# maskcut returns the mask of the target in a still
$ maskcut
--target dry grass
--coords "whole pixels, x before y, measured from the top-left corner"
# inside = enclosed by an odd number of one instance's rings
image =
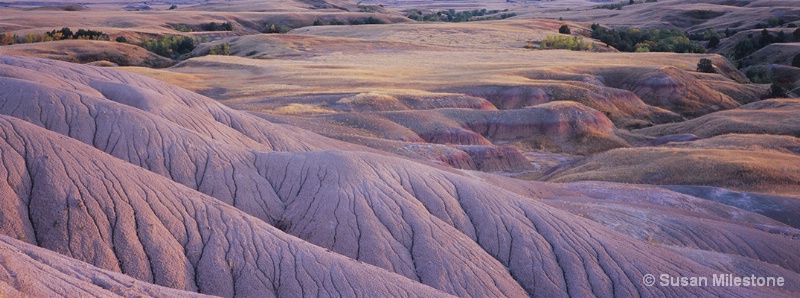
[[[233,56],[207,56],[193,58],[165,70],[128,67],[122,69],[150,76],[212,97],[238,109],[271,113],[276,119],[311,129],[335,138],[373,142],[387,148],[402,142],[421,142],[421,138],[406,127],[380,117],[376,112],[450,107],[476,109],[518,109],[554,101],[576,101],[597,110],[623,129],[683,120],[675,111],[694,116],[752,101],[765,91],[763,86],[741,84],[746,80],[722,57],[713,55],[654,53],[583,52],[524,49],[527,44],[557,33],[561,24],[569,24],[573,34],[587,36],[592,21],[615,26],[625,25],[678,27],[691,30],[712,26],[738,28],[774,15],[777,9],[752,5],[745,7],[699,4],[683,0],[661,0],[657,3],[626,6],[621,12],[590,8],[598,3],[580,0],[520,3],[463,1],[426,3],[424,8],[435,10],[446,4],[457,10],[481,8],[498,9],[508,8],[521,16],[501,21],[458,23],[417,23],[359,26],[318,26],[295,29],[289,34],[254,34],[253,24],[271,22],[295,27],[308,25],[315,20],[345,20],[367,15],[342,9],[357,10],[353,1],[333,1],[334,6],[313,8],[300,1],[273,1],[265,3],[248,0],[227,2],[213,0],[206,5],[169,10],[155,5],[153,11],[132,12],[115,5],[90,3],[84,11],[0,9],[4,17],[0,29],[40,33],[65,26],[101,30],[113,36],[176,34],[173,24],[235,21],[235,30],[207,36],[230,44]],[[782,176],[764,176],[762,187],[754,176],[774,169],[775,164],[754,155],[752,162],[728,162],[713,155],[747,158],[745,149],[761,150],[776,158],[796,158],[791,152],[774,146],[735,146],[735,142],[748,144],[768,141],[755,137],[697,142],[697,147],[640,148],[610,151],[590,158],[582,167],[563,169],[558,179],[576,180],[600,178],[630,182],[659,181],[718,184],[768,191]],[[778,109],[741,110],[716,113],[703,118],[636,131],[649,136],[688,132],[707,137],[731,132],[791,134],[792,112]],[[605,132],[598,137],[589,132],[579,140],[563,140],[532,136],[517,146],[532,149],[557,150],[559,142],[575,141],[605,149],[625,143],[613,135]],[[699,58],[712,58],[719,74],[699,74],[694,72]],[[20,52],[37,53],[59,43],[29,45]],[[696,12],[702,10],[713,11],[714,18],[697,21]],[[678,173],[661,180],[654,172],[661,168],[668,173]],[[421,113],[414,113],[414,122],[432,122]],[[399,22],[401,13],[389,13],[382,17]],[[387,8],[404,8],[414,4],[403,2]],[[629,138],[645,140],[645,136],[630,134]],[[639,170],[633,160],[648,165]],[[476,97],[487,99],[491,104],[479,103]],[[585,22],[557,21],[558,17]],[[673,103],[686,103],[679,110]],[[472,100],[472,105],[456,106]],[[550,18],[530,20],[531,16]],[[797,9],[783,7],[788,13]]]
[[[201,74],[186,74],[176,73],[168,70],[147,68],[143,67],[123,67],[119,70],[122,70],[150,77],[187,89],[205,91],[211,89],[208,76]]]
[[[749,134],[763,134],[786,135],[800,137],[800,120],[797,116],[800,111],[800,100],[792,99],[772,99],[753,103],[743,106],[737,109],[713,113],[702,117],[679,123],[665,124],[639,130],[635,132],[653,136],[660,136],[683,133],[689,133],[704,137],[708,137],[732,133]]]
[[[800,22],[800,9],[795,1],[789,0],[710,1],[678,0],[660,0],[655,3],[646,3],[626,6],[621,10],[593,9],[600,3],[586,0],[571,0],[565,1],[541,2],[537,1],[519,5],[511,10],[521,15],[517,18],[550,18],[555,19],[562,18],[569,21],[596,23],[617,27],[673,28],[691,32],[714,28],[721,30],[728,28],[740,30],[746,28],[753,28],[757,23],[764,22],[771,17],[780,17],[789,22]]]
[[[767,150],[746,150],[644,147],[616,149],[592,156],[556,171],[545,178],[549,182],[564,182],[590,180],[663,185],[706,185],[748,191],[800,196],[800,155]]]
[[[265,59],[251,59],[243,57],[207,56],[186,61],[171,71],[189,74],[209,74],[218,78],[210,82],[220,89],[228,90],[214,98],[239,102],[270,98],[316,94],[383,92],[393,93],[397,90],[420,90],[433,92],[473,86],[490,85],[524,85],[538,82],[520,74],[557,72],[583,74],[602,65],[609,67],[673,66],[686,71],[694,71],[699,55],[683,55],[664,53],[641,54],[625,53],[588,53],[565,51],[534,51],[523,49],[524,44],[514,47],[489,49],[450,47],[407,43],[403,44],[396,40],[376,41],[360,39],[285,35],[241,38],[242,44],[232,41],[232,51],[243,56],[256,56],[265,55]],[[368,26],[372,28],[351,27],[338,29],[343,31],[376,30],[383,26]],[[251,38],[262,41],[248,48]]]
[[[762,64],[780,64],[790,66],[795,55],[800,54],[800,42],[793,43],[787,43],[771,44],[748,56],[748,61],[751,65]],[[787,36],[791,36],[792,32],[797,28],[793,28],[790,30],[784,30]]]
[[[749,134],[727,134],[690,142],[678,142],[666,144],[665,147],[678,148],[696,148],[759,151],[770,150],[790,154],[800,154],[800,138],[788,136]]]
[[[87,63],[101,61],[107,61],[120,66],[138,66],[154,68],[160,68],[167,67],[173,64],[171,60],[157,55],[137,46],[122,43],[101,41],[77,40],[66,40],[62,41],[50,42],[31,44],[18,44],[0,47],[0,54],[28,56],[72,62],[81,63]]]

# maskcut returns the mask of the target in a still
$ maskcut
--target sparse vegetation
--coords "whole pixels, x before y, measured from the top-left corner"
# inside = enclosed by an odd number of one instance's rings
[[[553,36],[548,36],[545,40],[540,43],[540,49],[566,49],[576,51],[586,51],[592,49],[592,43],[584,42],[583,38],[579,36],[570,36],[557,35]]]
[[[360,19],[356,19],[350,20],[350,24],[353,25],[374,24],[386,24],[383,20],[376,18],[372,16],[368,16],[370,17]]]
[[[231,50],[230,44],[228,43],[222,43],[224,44],[215,45],[210,47],[209,54],[212,55],[231,55],[230,48]]]
[[[595,5],[594,9],[603,9],[616,10],[620,10],[625,6],[631,4],[627,4],[624,2],[618,2],[620,3],[607,4],[596,6]]]
[[[445,22],[461,22],[476,21],[498,19],[504,19],[516,16],[516,13],[507,13],[505,9],[501,15],[501,10],[486,10],[486,9],[466,11],[456,11],[453,9],[437,11],[436,13],[424,14],[420,11],[414,11],[408,14],[407,17],[413,20],[417,21],[436,22],[440,21]]]
[[[206,24],[202,24],[201,27],[203,31],[233,31],[233,27],[232,22],[227,22],[221,23],[211,22]]]
[[[697,71],[707,73],[715,73],[711,59],[703,58],[701,59],[700,59],[697,65]]]
[[[622,29],[606,29],[597,24],[593,24],[591,36],[623,52],[665,52],[688,53],[706,53],[704,47],[691,42],[684,32],[678,30],[662,29],[649,29],[647,30],[634,28]]]
[[[772,98],[785,98],[788,96],[786,90],[778,84],[772,83],[770,87],[770,92],[769,97]]]
[[[708,48],[713,48],[720,44],[720,38],[717,36],[712,36],[709,40],[709,41],[707,45]]]
[[[357,1],[357,6],[360,12],[375,12],[375,8],[373,6],[363,5],[361,1],[359,1],[358,3]]]
[[[766,66],[760,65],[758,66],[753,66],[748,68],[745,72],[745,76],[752,82],[758,84],[768,84],[772,82],[771,77],[771,72]]]
[[[16,34],[13,34],[9,32],[7,32],[2,35],[0,35],[0,46],[10,45],[14,43],[14,40],[18,38]]]
[[[748,35],[748,38],[740,41],[735,45],[733,51],[729,54],[733,60],[740,60],[759,50],[760,49],[765,47],[770,44],[778,42],[784,42],[787,38],[783,30],[774,36],[766,29],[763,29],[757,39],[751,35]],[[797,30],[793,35],[795,41],[800,40],[800,30]]]
[[[189,25],[183,24],[177,24],[179,25],[175,26],[175,30],[181,32],[190,32],[194,31],[192,29],[187,26]]]
[[[279,33],[281,34],[286,33],[292,30],[292,28],[291,27],[274,24],[267,24],[269,25],[265,25],[264,33],[274,34]]]
[[[710,10],[692,10],[687,12],[686,11],[686,15],[692,18],[704,20],[715,18],[720,16],[724,14],[723,12],[714,11]]]
[[[771,17],[767,19],[767,23],[770,27],[774,27],[781,26],[786,23],[785,22],[783,19],[772,17]]]
[[[72,39],[87,40],[109,40],[109,36],[100,31],[81,29],[73,33],[72,29],[65,27],[59,30],[55,30],[41,34],[29,33],[22,36],[9,32],[4,33],[0,38],[0,45],[7,45],[29,43],[48,42],[52,41]]]

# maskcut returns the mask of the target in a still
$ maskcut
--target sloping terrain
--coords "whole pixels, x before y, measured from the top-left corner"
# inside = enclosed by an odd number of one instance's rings
[[[148,51],[143,48],[129,44],[82,40],[64,40],[64,41],[40,43],[36,44],[18,44],[0,47],[0,54],[29,56],[57,60],[79,63],[107,62],[112,66],[138,66],[154,68],[161,68],[170,66],[174,64],[171,60]]]
[[[664,190],[650,190],[647,198],[625,185],[582,186],[534,183],[474,172],[436,168],[323,137],[289,126],[273,124],[250,114],[228,109],[208,98],[147,78],[107,69],[3,55],[0,100],[4,183],[1,233],[82,261],[102,269],[120,272],[149,283],[222,296],[313,295],[439,296],[448,293],[460,296],[762,295],[789,296],[800,291],[800,260],[792,253],[800,249],[798,241],[773,231],[792,229],[762,215]],[[644,287],[641,282],[643,273],[696,274],[730,273],[747,276],[755,269],[760,274],[785,277],[788,287],[763,289],[713,287],[703,288]],[[633,218],[658,202],[674,202],[662,208],[676,217],[670,221],[655,218],[645,222],[660,242],[648,241],[634,231]],[[614,193],[614,199],[637,202],[623,208],[610,201],[596,217],[584,218],[571,202],[606,200],[601,190]],[[681,223],[694,227],[701,223],[707,237],[679,237]],[[660,234],[655,227],[669,227],[671,234]],[[755,245],[756,255],[739,247]],[[31,75],[46,67],[48,75]],[[722,235],[739,234],[732,242]]]
[[[102,297],[212,297],[205,295],[158,286],[148,283],[138,282],[134,278],[122,274],[100,269],[79,261],[42,248],[31,245],[4,235],[0,235],[0,259],[2,263],[0,273],[3,277],[0,283],[0,295],[7,297],[33,296],[38,297],[51,297],[65,295],[76,295]]]
[[[373,267],[362,265],[289,236],[271,226],[248,217],[236,209],[142,169],[105,155],[87,146],[14,118],[3,117],[3,164],[9,167],[2,174],[5,178],[4,190],[9,208],[3,210],[3,234],[43,247],[107,270],[122,272],[137,279],[178,289],[225,296],[273,296],[309,291],[327,295],[341,294],[345,291],[376,291],[379,295],[444,296],[434,290]],[[334,285],[349,285],[341,290]]]
[[[660,125],[638,130],[639,133],[652,136],[660,136],[684,133],[690,133],[704,138],[732,133],[745,134],[759,134],[784,135],[800,137],[800,119],[795,116],[800,110],[800,100],[794,99],[770,99],[749,104],[733,110],[718,112],[684,122]]]
[[[768,45],[752,54],[748,58],[750,64],[757,64],[752,62],[758,62],[758,64],[779,64],[791,67],[793,58],[800,52],[800,42],[794,42],[792,43],[777,43]],[[787,33],[793,30],[786,30]]]
[[[590,37],[590,25],[674,28],[694,33],[729,28],[739,32],[709,51],[726,54],[759,23],[799,22],[798,9],[789,0],[663,0],[622,6],[620,10],[596,9],[605,2],[582,0],[491,2],[468,0],[449,1],[315,0],[277,1],[130,2],[87,1],[77,5],[47,1],[0,3],[0,33],[38,34],[63,27],[99,30],[132,43],[76,40],[0,46],[0,136],[0,275],[0,296],[177,297],[213,295],[225,297],[330,296],[421,297],[797,297],[800,293],[800,200],[800,142],[797,99],[781,98],[770,84],[755,84],[720,54],[622,53]],[[667,287],[642,283],[647,274],[709,277],[716,275],[783,277],[784,287]],[[772,44],[748,57],[770,63],[764,76],[789,91],[800,86],[800,69],[786,65],[793,44]],[[404,14],[482,8],[517,14],[509,19],[454,23],[409,21]],[[197,47],[179,61],[161,58],[132,44],[168,34],[194,37]],[[545,49],[544,38],[566,38],[563,42],[585,42],[583,51]],[[206,31],[208,22],[231,22],[231,31]],[[699,72],[700,59],[711,59],[713,73]],[[573,35],[559,35],[564,24]]]
[[[538,176],[548,169],[538,166],[516,166],[501,160],[509,152],[515,161],[533,154],[589,154],[632,144],[626,133],[617,131],[679,121],[758,100],[766,94],[767,86],[746,84],[746,79],[721,56],[659,53],[639,54],[525,49],[527,43],[558,32],[559,21],[493,21],[476,24],[422,24],[416,23],[361,26],[316,26],[298,29],[283,35],[253,35],[216,41],[212,45],[229,44],[232,56],[211,55],[189,59],[165,71],[153,71],[139,68],[127,70],[167,80],[216,99],[235,109],[252,111],[269,121],[299,126],[326,136],[417,159],[439,162],[461,169],[507,172],[511,175]],[[697,60],[710,57],[718,70],[718,74],[700,74],[695,72]],[[169,78],[169,73],[192,79],[184,82]],[[464,145],[485,147],[465,150]],[[577,31],[588,29],[572,23]],[[460,34],[475,36],[470,38],[456,38]],[[209,51],[208,47],[200,47],[196,52]]]
[[[687,185],[706,185],[748,191],[782,194],[793,196],[800,194],[800,190],[797,186],[800,181],[800,156],[795,152],[774,151],[766,149],[742,148],[733,149],[641,147],[610,150],[554,169],[544,178],[548,181],[559,182],[593,180],[662,185],[682,184]]]
[[[770,17],[782,18],[787,22],[800,22],[800,10],[794,1],[788,0],[706,0],[702,1],[684,0],[659,0],[655,2],[635,1],[636,4],[628,5],[628,1],[565,0],[548,2],[529,2],[521,7],[513,10],[523,17],[533,17],[557,19],[560,17],[566,20],[591,23],[598,23],[616,27],[633,27],[646,28],[677,29],[683,31],[696,32],[711,28],[722,30],[726,28],[740,30],[753,28],[760,23],[766,23]],[[615,4],[622,2],[624,6],[620,10],[596,8],[604,4]]]

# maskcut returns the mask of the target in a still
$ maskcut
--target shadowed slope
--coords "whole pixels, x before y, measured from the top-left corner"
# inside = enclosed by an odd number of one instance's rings
[[[635,132],[653,136],[659,136],[683,133],[690,133],[702,137],[709,137],[731,133],[748,134],[763,134],[786,135],[800,137],[800,120],[797,116],[800,111],[800,100],[794,99],[769,99],[745,105],[737,109],[715,113],[680,123],[666,124],[638,130]]]
[[[795,216],[800,210],[800,201],[796,198],[744,192],[738,192],[719,188],[700,186],[667,186],[666,188],[697,197],[737,207],[746,210],[762,214],[796,228],[800,228],[800,220]]]
[[[21,165],[6,172],[7,189],[20,197],[19,210],[5,210],[5,234],[23,238],[66,255],[91,262],[99,267],[122,271],[139,279],[173,287],[227,296],[286,292],[319,291],[325,295],[344,291],[333,286],[347,284],[352,291],[366,291],[378,295],[435,295],[431,291],[403,281],[399,276],[371,269],[306,244],[218,202],[128,165],[96,154],[94,149],[14,119],[6,119],[3,123],[5,160],[5,165]],[[342,185],[354,185],[352,194],[365,196],[345,210],[329,203],[342,189],[327,181],[325,160],[340,160],[325,153],[274,153],[268,155],[268,177],[299,176],[303,184],[276,184],[277,192],[287,199],[287,219],[305,214],[318,218],[315,222],[291,222],[286,229],[303,231],[312,240],[338,235],[355,253],[383,241],[371,242],[372,233],[353,238],[346,236],[366,226],[359,219],[371,204],[376,219],[403,241],[410,241],[415,262],[423,269],[417,272],[421,281],[449,286],[465,285],[471,290],[450,289],[465,295],[482,295],[501,284],[502,269],[476,283],[441,278],[461,270],[441,271],[426,267],[437,264],[445,249],[430,256],[428,248],[441,241],[473,263],[479,255],[457,238],[471,237],[489,253],[508,266],[515,279],[526,287],[530,294],[557,295],[610,295],[617,293],[656,295],[683,293],[684,289],[646,288],[640,284],[640,272],[667,272],[675,275],[686,270],[709,274],[713,272],[666,250],[643,243],[625,241],[626,237],[596,226],[590,222],[547,207],[542,203],[474,184],[471,180],[433,171],[425,178],[418,175],[422,169],[407,168],[405,173],[388,171],[395,164],[374,158],[351,159],[348,166],[336,165],[336,169],[374,169],[376,175],[389,174],[381,184],[369,184],[373,179],[362,175],[345,179]],[[446,223],[459,227],[460,233],[437,235],[426,231]],[[426,217],[423,210],[428,210],[445,222],[426,227],[413,218]],[[334,215],[336,232],[326,231],[324,214]],[[689,293],[724,294],[727,289],[688,289]],[[511,288],[493,295],[522,295]],[[404,193],[406,187],[413,189],[418,201]],[[473,264],[471,272],[490,269]],[[385,183],[397,179],[409,181],[405,184]],[[290,164],[303,164],[300,168],[283,168]],[[353,178],[369,183],[363,184],[346,181]],[[357,216],[337,217],[340,211]],[[421,179],[441,182],[432,186]],[[125,172],[125,177],[112,172]],[[398,221],[388,219],[399,215]],[[329,276],[330,271],[342,273]],[[356,238],[358,246],[351,246]]]
[[[800,156],[772,150],[761,150],[682,148],[644,147],[617,149],[606,151],[556,169],[544,178],[548,181],[559,182],[594,180],[644,184],[668,185],[676,184],[716,186],[740,190],[789,194],[800,194]]]
[[[108,62],[113,63],[119,66],[139,66],[157,68],[167,67],[174,64],[171,60],[155,54],[141,47],[125,43],[83,40],[65,40],[64,41],[27,44],[18,44],[0,47],[0,54],[31,56],[35,57],[81,63],[102,62]]]
[[[70,295],[105,297],[211,297],[195,293],[182,291],[141,282],[128,276],[118,273],[99,269],[90,265],[38,247],[5,236],[0,234],[0,277],[0,295],[7,297],[20,297],[24,296],[43,297],[52,297]]]
[[[345,295],[355,292],[367,292],[391,296],[444,296],[434,290],[385,271],[356,262],[301,241],[213,199],[180,186],[137,167],[119,161],[77,142],[4,115],[1,124],[4,180],[2,187],[7,208],[1,210],[4,221],[2,233],[35,244],[108,270],[119,271],[141,280],[175,288],[223,296],[272,296],[306,292],[315,296]]]
[[[616,147],[627,146],[626,142],[615,135],[613,123],[601,113],[595,110],[574,102],[553,102],[522,109],[499,111],[484,111],[444,109],[435,111],[404,112],[386,113],[384,117],[411,129],[428,142],[441,143],[450,143],[470,145],[491,141],[495,143],[502,142],[515,142],[531,148],[543,148],[559,152],[586,154]]]
[[[644,68],[634,71],[629,68],[610,68],[597,71],[597,75],[602,76],[601,80],[610,86],[632,91],[642,99],[646,104],[658,107],[692,118],[713,112],[737,107],[741,104],[752,102],[758,100],[762,93],[760,89],[738,84],[732,86],[730,81],[721,79],[717,76],[710,77],[700,74],[694,74],[671,66],[656,68]],[[718,65],[723,65],[728,62],[716,61]],[[713,57],[717,60],[723,59],[720,57]]]

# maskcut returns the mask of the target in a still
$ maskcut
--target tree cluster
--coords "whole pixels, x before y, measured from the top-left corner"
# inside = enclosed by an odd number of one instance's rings
[[[231,55],[231,51],[230,50],[231,48],[229,43],[222,43],[224,44],[215,45],[211,46],[209,52],[210,55]]]
[[[149,51],[168,58],[176,59],[182,55],[189,53],[195,48],[194,38],[184,36],[178,36],[169,35],[154,39],[150,39],[146,38],[142,40],[141,46]]]
[[[602,27],[598,24],[592,24],[592,30],[591,37],[599,40],[623,52],[665,52],[688,53],[706,53],[705,48],[697,44],[691,42],[684,32],[679,30],[663,29],[649,29],[647,30],[634,28],[620,29],[607,29]]]
[[[500,14],[501,10],[489,10],[483,9],[479,10],[477,9],[469,11],[456,11],[453,9],[437,11],[436,13],[424,14],[420,11],[416,11],[408,14],[407,17],[413,20],[434,22],[438,21],[449,22],[463,22],[494,19],[503,19],[512,17],[517,15],[514,13],[506,13]],[[507,12],[507,9],[502,12]]]
[[[222,23],[210,22],[211,23],[202,24],[201,27],[203,31],[233,31],[233,27],[232,22],[226,22]]]
[[[706,58],[701,58],[703,59],[700,59],[697,65],[697,71],[707,73],[714,73],[716,72],[713,67],[712,61],[711,60]]]
[[[45,42],[70,39],[91,40],[109,40],[109,36],[100,31],[80,29],[74,33],[69,27],[65,27],[59,30],[54,30],[40,34],[32,33],[28,33],[22,36],[9,32],[0,35],[0,45],[6,45],[26,43],[30,43]]]
[[[551,36],[547,36],[545,40],[540,43],[540,49],[564,49],[576,51],[582,51],[591,50],[593,46],[591,42],[585,42],[581,36],[574,36],[555,35]]]
[[[740,41],[735,45],[732,54],[732,58],[735,60],[739,60],[744,58],[764,47],[770,44],[786,42],[788,38],[784,32],[780,30],[774,37],[767,29],[763,29],[758,37],[754,37],[748,34],[748,38]],[[796,29],[793,34],[793,39],[796,41],[800,40],[800,29]]]

